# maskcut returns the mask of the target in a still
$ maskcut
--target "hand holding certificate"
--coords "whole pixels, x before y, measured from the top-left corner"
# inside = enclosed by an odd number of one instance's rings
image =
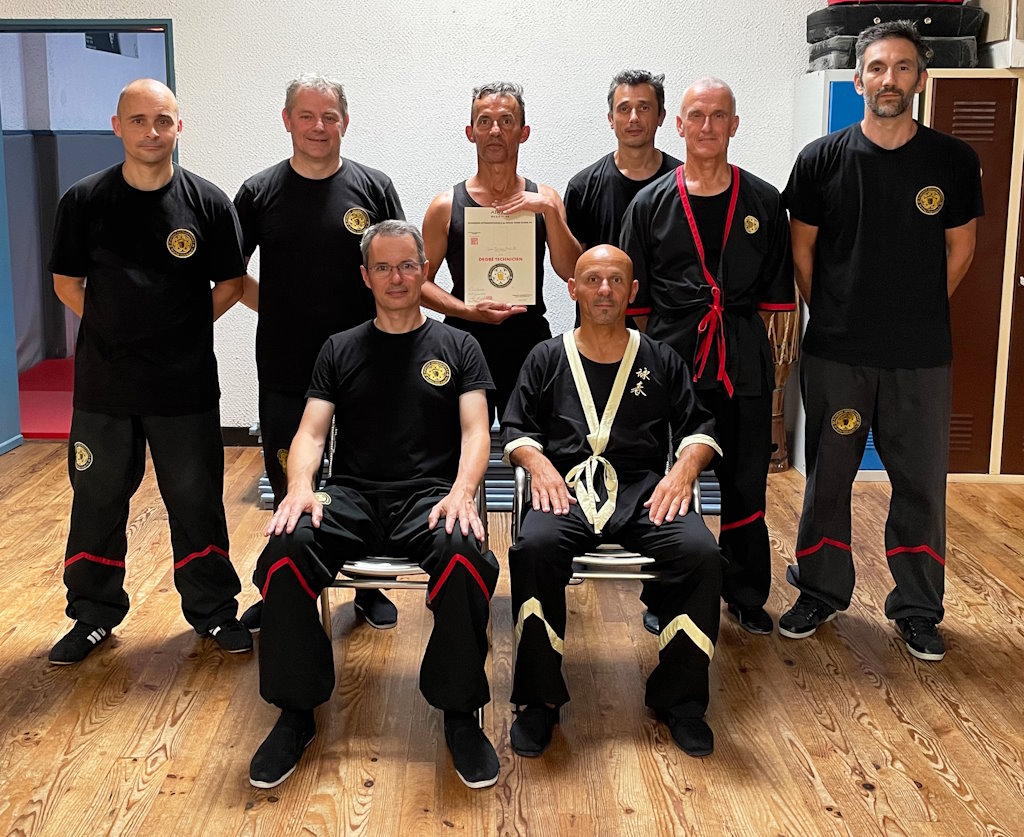
[[[536,303],[535,275],[536,270],[535,253],[536,218],[534,212],[522,211],[507,215],[487,207],[465,207],[464,225],[465,235],[465,303],[472,306],[487,298],[515,305],[532,305]]]

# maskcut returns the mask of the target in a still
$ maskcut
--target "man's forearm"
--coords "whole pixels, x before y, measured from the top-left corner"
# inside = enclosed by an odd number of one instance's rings
[[[714,449],[707,445],[700,443],[693,443],[683,448],[672,468],[685,482],[691,483],[697,479],[702,471],[709,465],[715,454]]]
[[[544,213],[547,242],[550,253],[551,264],[556,273],[566,282],[574,273],[577,261],[583,250],[570,231],[565,219],[555,207]]]
[[[311,486],[322,465],[326,439],[322,438],[316,439],[300,430],[294,438],[289,449],[287,464],[288,493],[298,490],[303,490]]]
[[[438,286],[432,281],[425,281],[422,286],[422,305],[445,315],[464,319],[468,319],[469,310],[464,302]]]
[[[469,493],[474,493],[484,477],[488,465],[490,450],[490,434],[489,429],[482,432],[475,432],[464,435],[462,443],[459,466],[453,490],[463,490]]]
[[[240,276],[238,279],[226,281],[215,284],[212,290],[213,318],[216,321],[242,297],[243,282]]]
[[[54,275],[54,289],[57,296],[64,305],[80,317],[83,317],[85,292],[85,279]]]

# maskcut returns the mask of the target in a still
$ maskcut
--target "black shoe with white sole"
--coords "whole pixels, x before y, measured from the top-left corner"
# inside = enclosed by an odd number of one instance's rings
[[[445,740],[458,776],[467,787],[477,789],[492,786],[498,781],[499,761],[493,746],[484,733],[475,717],[469,713],[445,712],[444,729]]]
[[[836,610],[818,599],[805,593],[801,593],[792,607],[780,617],[778,625],[780,635],[794,639],[801,639],[812,635],[820,625],[835,618]]]
[[[70,665],[81,661],[103,642],[111,636],[111,631],[106,628],[96,627],[79,621],[52,647],[48,657],[50,663],[57,665]]]
[[[728,613],[736,618],[742,628],[749,633],[760,635],[768,635],[772,633],[774,626],[773,618],[762,608],[743,608],[730,603],[727,607]]]
[[[239,619],[241,623],[250,633],[255,634],[260,632],[261,628],[263,601],[260,600],[249,607],[243,612]]]
[[[938,629],[936,621],[928,617],[912,616],[894,621],[910,653],[917,658],[926,661],[939,661],[943,659],[946,649],[945,643]]]
[[[295,769],[302,754],[315,737],[316,726],[312,712],[282,711],[281,715],[273,728],[256,752],[250,763],[249,780],[252,786],[265,789],[275,787],[288,778]]]

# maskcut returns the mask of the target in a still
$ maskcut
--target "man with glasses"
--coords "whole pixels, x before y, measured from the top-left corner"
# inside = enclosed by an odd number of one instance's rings
[[[419,231],[404,221],[385,221],[371,227],[362,237],[363,279],[375,298],[377,318],[331,337],[324,345],[314,367],[304,415],[290,449],[288,490],[266,531],[270,538],[253,575],[265,598],[260,653],[260,694],[283,711],[278,721],[251,761],[250,781],[255,787],[272,788],[290,775],[315,732],[314,708],[329,699],[335,683],[331,640],[319,626],[316,598],[345,562],[371,554],[411,555],[429,576],[428,603],[435,621],[420,667],[420,689],[428,703],[444,711],[444,736],[458,774],[467,787],[492,786],[498,775],[497,755],[472,714],[491,699],[485,669],[489,604],[499,572],[493,553],[481,551],[485,523],[477,515],[474,496],[486,468],[490,446],[486,395],[492,384],[479,346],[471,336],[423,316],[419,294],[428,268]],[[314,493],[311,481],[319,466],[333,417],[336,423],[336,452],[327,489]]]

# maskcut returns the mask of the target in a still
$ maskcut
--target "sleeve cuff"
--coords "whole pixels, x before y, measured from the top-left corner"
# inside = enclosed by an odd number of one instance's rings
[[[703,444],[712,448],[722,458],[724,455],[720,447],[714,438],[705,434],[693,434],[683,438],[678,447],[675,454],[677,460],[685,447],[696,444]]]
[[[762,311],[767,311],[771,312],[778,311],[792,311],[796,309],[796,303],[795,302],[779,303],[775,303],[763,302],[758,304],[758,309]]]
[[[509,442],[504,448],[502,460],[504,464],[511,465],[510,458],[510,454],[520,447],[529,446],[543,452],[544,448],[539,442],[529,437],[520,437]]]
[[[649,305],[648,307],[627,307],[626,314],[628,316],[643,316],[650,315],[652,309]]]

